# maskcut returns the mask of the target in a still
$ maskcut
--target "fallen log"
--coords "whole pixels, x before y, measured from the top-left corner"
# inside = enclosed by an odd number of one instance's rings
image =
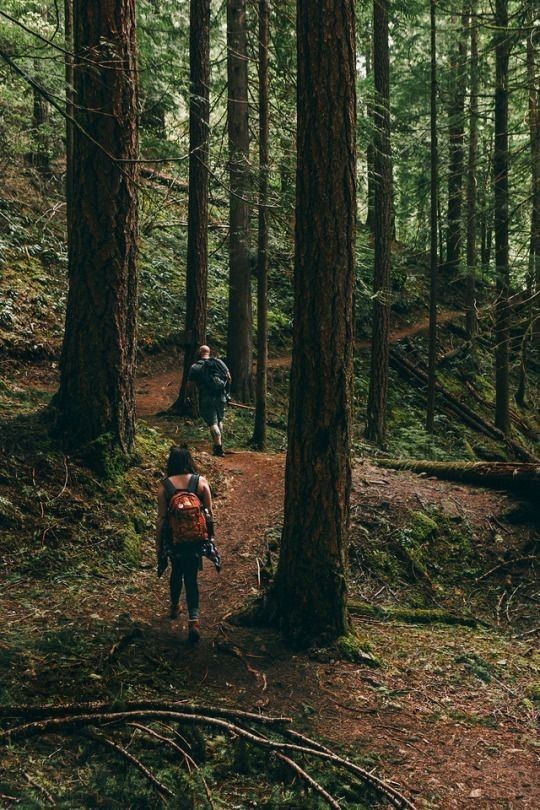
[[[388,607],[366,603],[358,600],[348,599],[347,606],[350,614],[361,618],[376,619],[389,622],[396,621],[413,624],[435,624],[458,625],[470,627],[477,627],[480,622],[476,618],[453,613],[442,609],[425,609],[401,607]]]
[[[519,443],[506,435],[463,402],[459,400],[439,383],[437,382],[435,388],[445,409],[450,411],[475,430],[497,441],[503,442],[510,452],[523,462],[534,464],[540,464],[540,459]],[[390,363],[401,375],[405,379],[420,388],[427,389],[428,380],[426,372],[412,363],[398,351],[390,348]]]
[[[374,459],[374,463],[381,467],[399,470],[406,470],[418,473],[422,473],[443,479],[475,484],[491,488],[529,489],[540,492],[540,464],[512,462],[441,462],[426,460]]]

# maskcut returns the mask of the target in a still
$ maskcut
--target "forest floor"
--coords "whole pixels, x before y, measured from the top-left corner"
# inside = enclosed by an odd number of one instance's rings
[[[540,806],[540,785],[537,779],[540,749],[535,733],[538,713],[527,697],[539,663],[535,634],[518,639],[494,626],[483,629],[440,625],[420,626],[354,618],[354,623],[385,662],[380,671],[334,660],[322,662],[305,655],[290,655],[274,632],[241,629],[227,624],[226,617],[244,608],[248,596],[258,594],[258,568],[266,554],[265,532],[281,524],[285,455],[233,451],[218,463],[224,482],[224,495],[216,499],[216,515],[224,567],[220,579],[207,569],[202,584],[205,638],[199,649],[182,655],[189,681],[219,690],[225,686],[244,707],[310,718],[311,731],[340,746],[355,748],[378,763],[378,771],[420,806],[447,808],[477,807],[532,808]],[[457,512],[479,527],[503,521],[513,503],[512,496],[379,468],[366,461],[356,466],[353,479],[352,510],[414,510],[427,503],[455,517]],[[166,619],[166,597],[151,581],[141,588],[134,613],[172,653],[186,624]],[[169,385],[167,374],[145,377],[138,398],[140,413],[148,415],[152,407],[162,408]],[[360,590],[352,583],[351,596]]]
[[[203,638],[197,647],[187,646],[185,609],[176,621],[169,620],[166,576],[156,582],[152,537],[146,537],[137,569],[83,576],[75,583],[66,576],[32,581],[16,577],[0,592],[0,614],[5,633],[2,650],[9,655],[15,695],[24,702],[109,698],[112,691],[128,697],[147,695],[184,698],[291,716],[298,728],[360,758],[422,808],[537,808],[540,804],[538,773],[538,602],[537,581],[527,592],[532,602],[519,601],[525,583],[509,577],[501,547],[515,556],[536,530],[527,517],[517,527],[510,517],[523,506],[512,495],[439,481],[410,473],[381,469],[368,460],[356,460],[353,481],[353,537],[359,548],[371,533],[376,542],[419,511],[458,527],[466,525],[473,543],[492,545],[484,559],[488,576],[491,559],[504,583],[495,611],[471,596],[485,587],[482,574],[471,587],[456,588],[450,597],[433,581],[392,584],[365,571],[361,550],[351,563],[350,597],[386,605],[407,602],[407,590],[429,589],[432,605],[482,615],[478,627],[412,623],[375,616],[353,619],[355,628],[368,639],[383,665],[379,669],[330,658],[319,651],[295,654],[284,646],[278,634],[265,628],[241,628],[226,620],[259,593],[261,572],[273,532],[278,532],[282,519],[284,454],[232,450],[221,460],[211,458],[206,442],[197,448],[197,459],[212,482],[223,571],[219,576],[208,562],[201,576]],[[169,440],[179,440],[178,421],[156,414],[171,402],[179,370],[169,368],[141,376],[137,384],[139,413]],[[26,383],[48,389],[51,377],[34,372]],[[236,794],[231,800],[233,807],[256,806]],[[73,649],[72,638],[84,636],[84,652]],[[13,657],[14,637],[25,652]],[[307,799],[285,806],[308,807]]]

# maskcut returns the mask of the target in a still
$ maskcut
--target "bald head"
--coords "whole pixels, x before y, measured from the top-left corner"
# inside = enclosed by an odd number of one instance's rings
[[[206,345],[201,345],[203,346],[200,346],[198,351],[198,355],[200,359],[206,358],[210,356],[210,347]]]

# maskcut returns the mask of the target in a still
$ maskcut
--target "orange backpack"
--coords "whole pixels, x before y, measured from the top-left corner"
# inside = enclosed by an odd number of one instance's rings
[[[187,542],[199,541],[204,542],[208,539],[208,533],[204,508],[196,493],[198,488],[200,476],[192,474],[186,490],[177,490],[168,478],[163,481],[168,500],[167,518],[170,530],[169,536],[171,545],[175,547]]]

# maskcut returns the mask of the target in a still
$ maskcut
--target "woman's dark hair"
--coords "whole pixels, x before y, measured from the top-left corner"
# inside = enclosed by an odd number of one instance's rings
[[[173,446],[170,450],[167,465],[167,477],[189,473],[196,473],[197,469],[195,463],[187,446]]]

